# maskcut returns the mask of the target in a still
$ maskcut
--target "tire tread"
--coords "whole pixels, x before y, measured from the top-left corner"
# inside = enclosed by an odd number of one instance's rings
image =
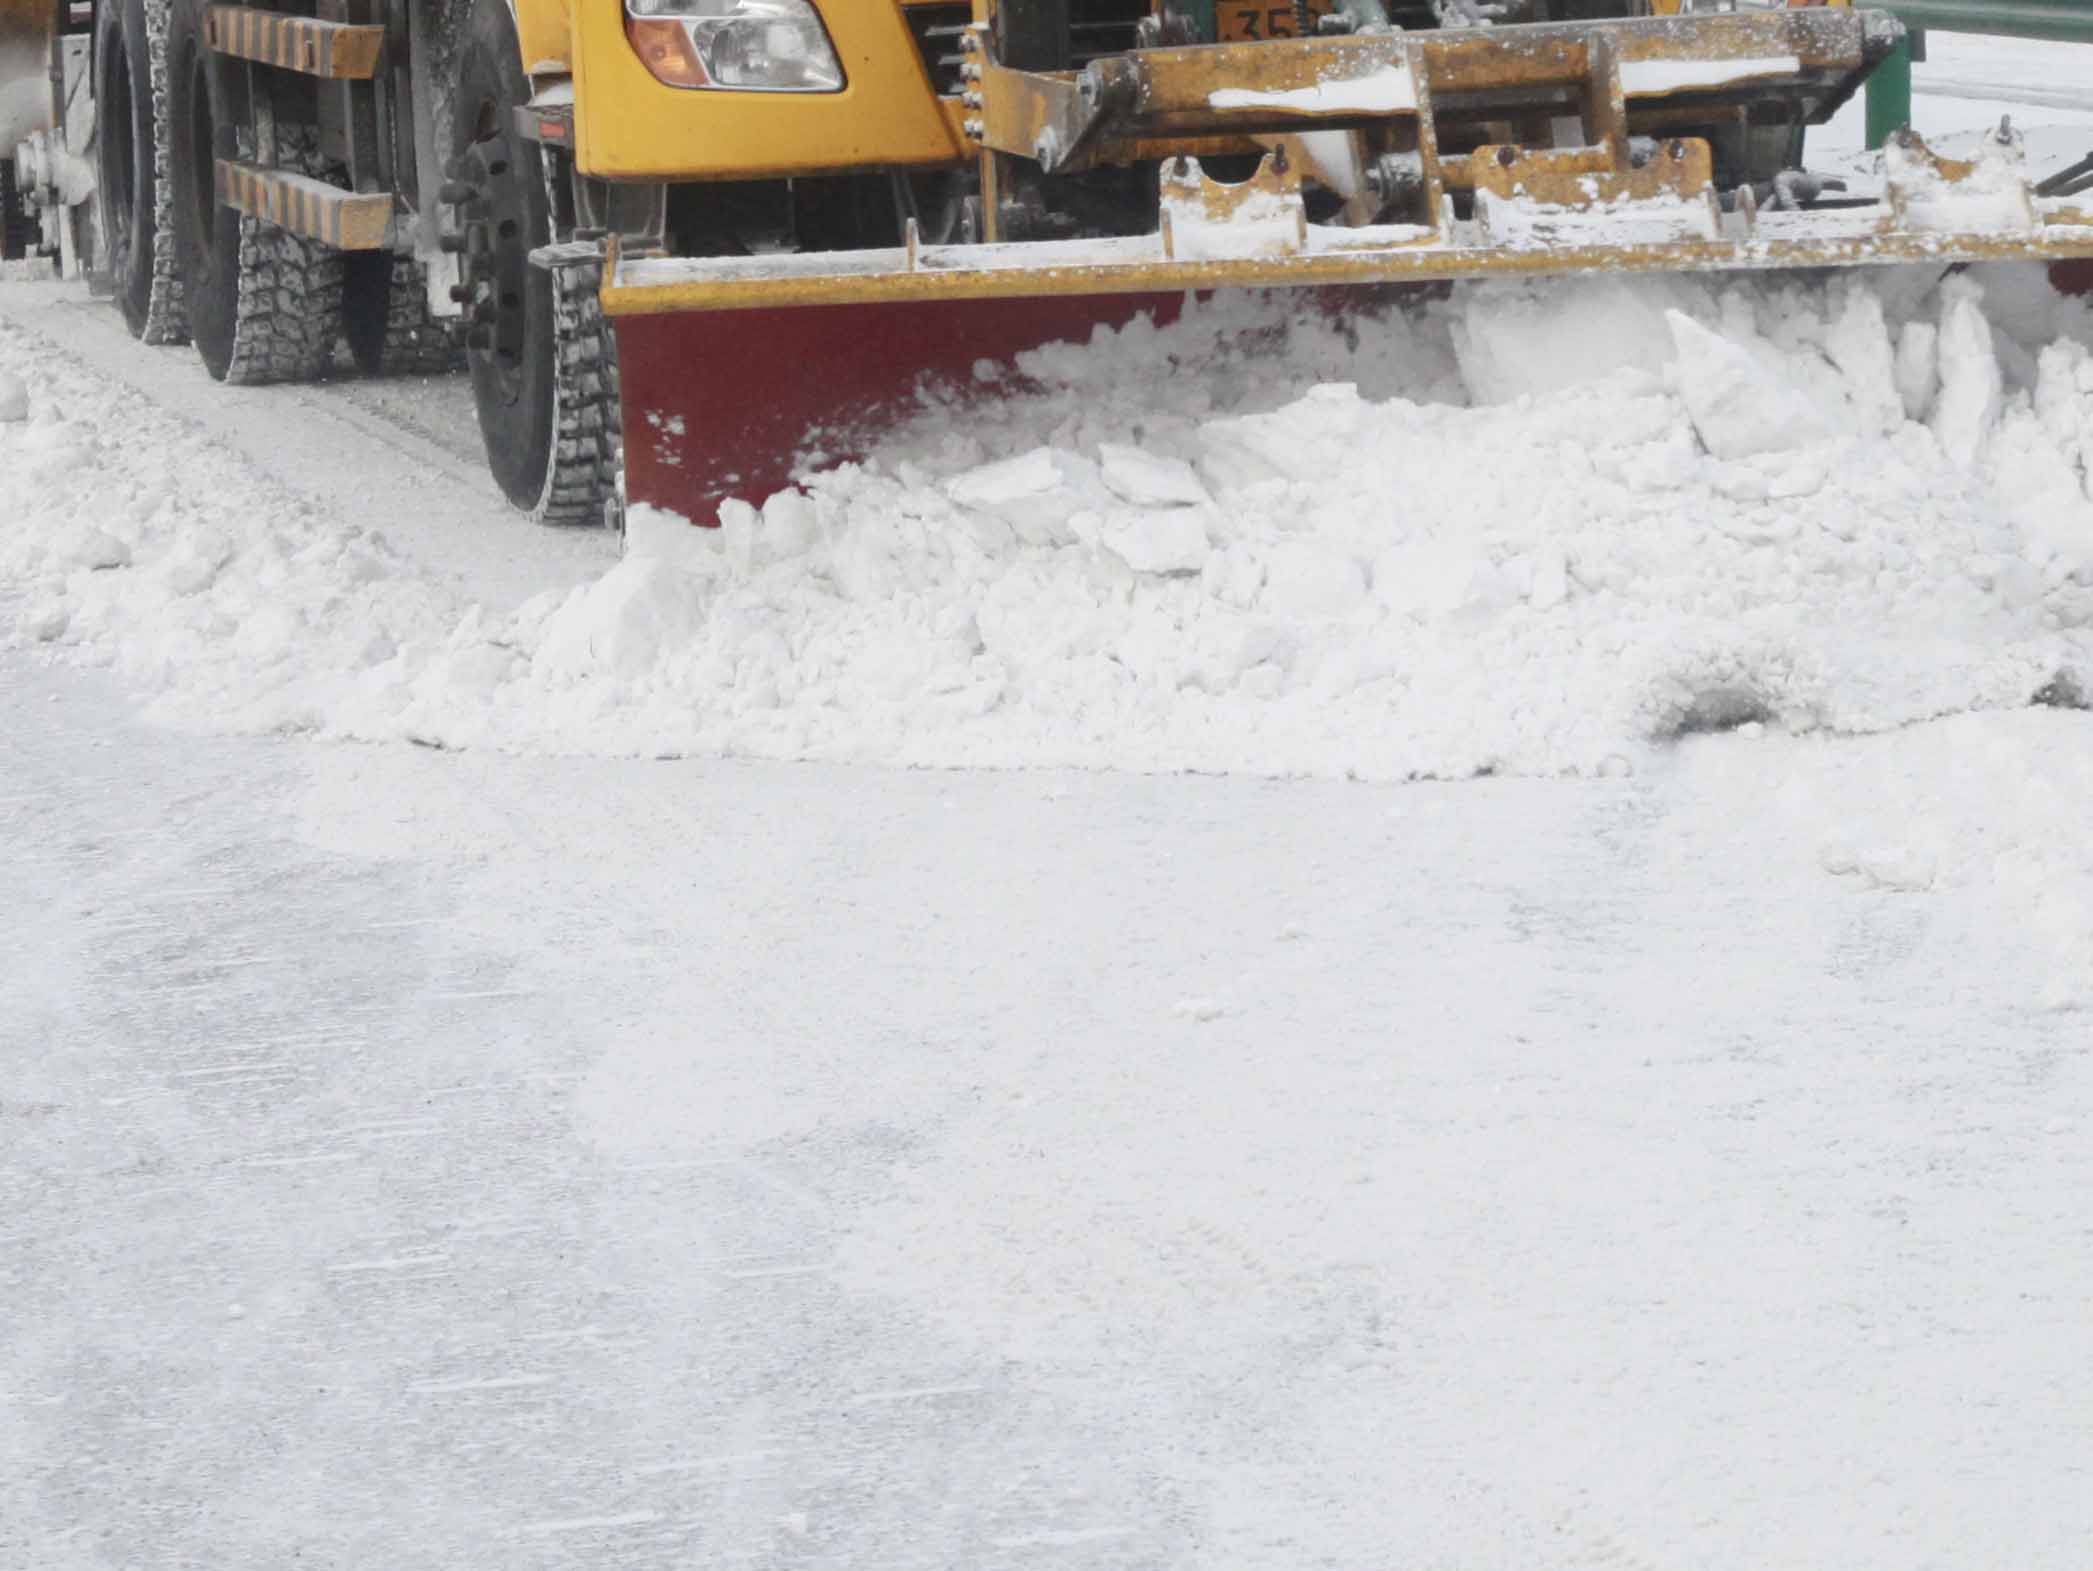
[[[617,360],[611,330],[600,308],[603,263],[596,261],[552,268],[555,330],[554,435],[543,493],[531,515],[536,522],[564,525],[616,524],[622,453]]]
[[[391,260],[384,342],[377,374],[383,375],[431,376],[457,371],[463,363],[462,349],[449,324],[431,317],[427,307],[425,269],[412,257],[395,256]]]
[[[143,0],[148,55],[154,183],[152,272],[142,341],[149,344],[181,344],[189,341],[188,321],[174,231],[176,190],[172,165],[171,113],[168,43],[171,0]]]
[[[343,295],[342,252],[245,214],[240,216],[233,346],[224,381],[238,386],[315,380],[332,368],[336,343],[341,336]],[[278,123],[278,168],[325,178],[328,165],[319,157],[316,128]],[[250,134],[242,129],[238,141],[242,157],[253,157]]]

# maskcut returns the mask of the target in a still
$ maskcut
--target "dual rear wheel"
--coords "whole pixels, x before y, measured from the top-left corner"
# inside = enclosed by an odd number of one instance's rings
[[[203,31],[208,0],[108,0],[99,10],[94,50],[100,186],[116,297],[133,334],[153,344],[190,339],[214,379],[239,384],[310,380],[331,372],[341,346],[364,374],[431,374],[455,369],[460,355],[451,324],[431,317],[422,265],[386,251],[344,252],[243,213],[221,198],[221,164],[258,164],[339,185],[339,172],[322,154],[316,125],[289,95],[256,104],[249,94],[277,91],[267,76],[208,48]],[[601,268],[584,255],[553,268],[532,265],[531,252],[563,234],[556,212],[568,172],[515,132],[515,110],[530,98],[513,21],[504,0],[462,0],[437,44],[451,146],[443,213],[463,255],[468,364],[479,423],[495,480],[513,504],[544,522],[599,522],[614,506],[619,456],[616,364],[596,299]],[[274,127],[266,159],[258,127]]]
[[[332,368],[337,340],[345,339],[358,368],[368,373],[433,373],[456,368],[456,353],[447,329],[428,317],[419,265],[386,252],[347,254],[245,216],[218,200],[218,160],[252,161],[257,153],[244,70],[218,57],[203,44],[203,0],[111,0],[98,9],[93,51],[98,186],[114,295],[132,333],[147,343],[193,341],[212,376],[235,384],[310,379]],[[320,155],[312,124],[279,119],[274,167],[326,179],[334,172]]]

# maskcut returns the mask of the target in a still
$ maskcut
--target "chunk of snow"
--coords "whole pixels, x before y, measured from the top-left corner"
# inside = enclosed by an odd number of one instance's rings
[[[199,595],[215,582],[220,572],[233,557],[235,550],[233,542],[223,531],[207,526],[190,528],[181,534],[165,557],[160,559],[158,573],[175,596]]]
[[[1662,278],[1633,280],[1579,279],[1552,285],[1495,282],[1468,287],[1457,296],[1454,341],[1463,379],[1479,403],[1506,403],[1522,397],[1543,398],[1627,367],[1658,374],[1677,354],[1667,322],[1667,309],[1690,298]]]
[[[1113,508],[1096,522],[1096,542],[1119,557],[1135,572],[1154,574],[1192,573],[1201,570],[1211,550],[1206,510],[1186,507],[1153,506]]]
[[[1792,377],[1748,348],[1706,328],[1683,313],[1672,310],[1667,317],[1679,358],[1679,391],[1702,443],[1716,459],[1737,459],[1791,450],[1827,438],[1833,429],[1826,414]]]
[[[1359,562],[1353,555],[1304,542],[1281,541],[1265,553],[1265,579],[1258,603],[1262,609],[1290,618],[1318,620],[1348,616],[1367,600],[1368,582]]]
[[[0,423],[18,423],[28,420],[30,408],[28,390],[24,381],[18,376],[6,371],[0,371]]]
[[[1430,540],[1391,547],[1375,558],[1371,574],[1373,599],[1391,611],[1422,617],[1446,617],[1467,609],[1509,603],[1514,593],[1485,555],[1466,543]]]
[[[60,601],[46,600],[31,606],[19,615],[18,624],[23,636],[33,642],[52,642],[64,636],[70,624],[71,616],[68,607]]]
[[[1073,514],[1109,501],[1096,464],[1073,452],[1044,445],[1016,457],[976,468],[949,481],[946,492],[955,504],[992,515],[1010,526],[1020,540],[1033,545],[1064,544],[1076,538],[1069,521]]]
[[[1950,460],[1965,469],[1976,464],[1998,420],[2003,401],[2003,378],[1990,327],[1975,299],[1961,294],[1947,305],[1939,331],[1940,386],[1931,418],[1931,426]]]
[[[1569,596],[1569,577],[1567,559],[1559,548],[1543,547],[1528,560],[1525,596],[1528,604],[1535,610],[1545,611],[1562,604]]]
[[[1098,451],[1103,482],[1118,498],[1133,505],[1148,507],[1191,506],[1209,502],[1209,492],[1189,463],[1118,443],[1100,442]]]
[[[1925,421],[1932,410],[1938,387],[1938,330],[1932,322],[1914,321],[1905,325],[1897,340],[1895,367],[1897,388],[1907,419]]]
[[[705,572],[718,571],[725,562],[719,530],[699,527],[680,513],[638,502],[627,509],[623,544],[625,555],[661,558],[693,571]]]
[[[657,556],[630,556],[596,583],[574,593],[548,621],[532,667],[537,674],[559,681],[599,675],[628,680],[644,676],[666,652],[691,640],[702,626],[707,600],[705,581]]]
[[[789,561],[805,555],[816,543],[819,533],[818,512],[811,498],[796,488],[775,493],[767,499],[761,510],[766,560],[773,564]]]
[[[1848,287],[1843,305],[1828,325],[1825,337],[1825,352],[1844,377],[1860,429],[1868,434],[1885,435],[1895,431],[1906,418],[1906,401],[1901,389],[1896,357],[1879,296],[1865,287]]]
[[[1928,852],[1908,846],[1895,844],[1854,847],[1841,842],[1831,842],[1820,851],[1820,862],[1826,871],[1838,876],[1856,875],[1874,887],[1901,892],[1920,892],[1932,887],[1938,876],[1938,859]]]
[[[95,571],[128,566],[133,558],[130,548],[115,536],[91,524],[79,522],[62,531],[52,542],[49,559],[54,567]]]

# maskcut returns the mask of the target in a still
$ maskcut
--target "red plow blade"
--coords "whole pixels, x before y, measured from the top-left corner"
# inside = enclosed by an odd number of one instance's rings
[[[614,318],[620,369],[627,499],[676,513],[699,525],[716,525],[719,504],[730,497],[758,503],[810,468],[861,456],[879,435],[918,406],[925,377],[964,387],[980,361],[1004,363],[1027,350],[1060,341],[1086,341],[1096,327],[1120,327],[1143,312],[1164,323],[1177,317],[1183,297],[1175,294],[1121,294],[1002,300],[956,300],[789,306]]]

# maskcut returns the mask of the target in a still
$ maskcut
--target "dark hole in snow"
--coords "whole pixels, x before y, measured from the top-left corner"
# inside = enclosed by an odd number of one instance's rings
[[[1763,723],[1772,719],[1772,709],[1760,695],[1745,688],[1723,687],[1699,691],[1654,730],[1655,740],[1671,740],[1690,735],[1729,731],[1754,722]]]
[[[2082,711],[2093,710],[2093,697],[2084,681],[2071,672],[2061,672],[2032,695],[2030,702],[2031,706]]]

